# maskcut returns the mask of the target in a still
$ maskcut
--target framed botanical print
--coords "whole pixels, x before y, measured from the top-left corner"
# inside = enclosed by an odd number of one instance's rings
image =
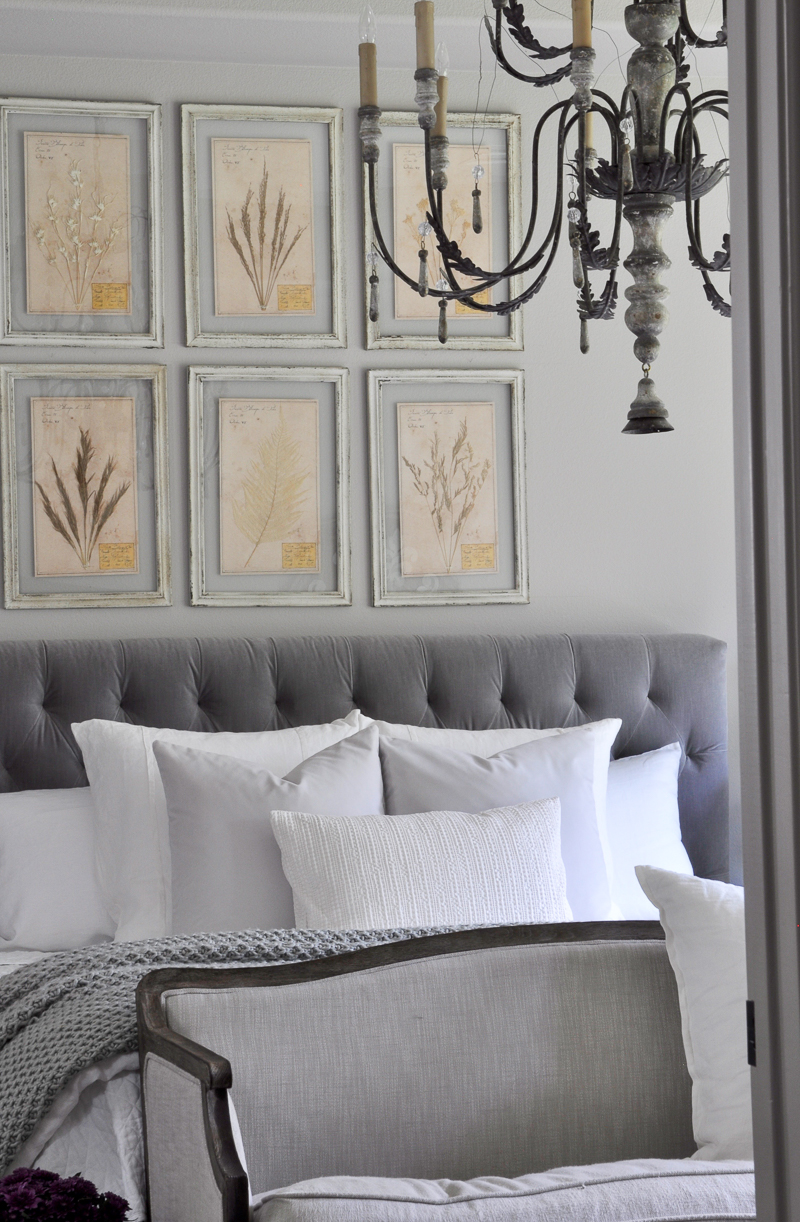
[[[7,99],[0,103],[0,153],[4,185],[2,203],[3,322],[0,342],[14,345],[146,347],[163,347],[161,188],[161,110],[156,104]]]
[[[523,375],[520,371],[384,370],[369,373],[369,405],[372,552],[374,605],[385,606],[528,603],[528,584]]]
[[[351,604],[349,518],[349,371],[339,368],[225,367],[192,367],[189,373],[190,457],[191,600],[193,605],[254,606],[298,606],[347,605]]]
[[[448,114],[449,160],[448,187],[443,197],[444,224],[449,235],[478,266],[491,270],[505,265],[521,243],[520,117],[512,114],[483,114],[478,122],[473,114]],[[396,263],[416,280],[421,246],[427,250],[429,283],[434,284],[444,275],[434,237],[421,232],[428,211],[423,135],[414,112],[384,112],[381,116],[380,158],[376,167],[378,182],[377,202],[380,227]],[[391,273],[378,256],[369,203],[368,166],[363,164],[365,277],[364,282],[367,349],[439,349],[438,330],[439,315],[438,298],[421,296]],[[519,350],[523,347],[521,312],[503,316],[478,312],[458,302],[447,307],[448,350]],[[370,319],[370,277],[374,269],[379,277],[377,320]],[[478,233],[473,228],[473,190],[478,184],[481,192],[482,227]],[[496,285],[494,292],[505,299],[520,290],[517,278]]]
[[[344,297],[342,218],[342,113],[340,109],[220,105],[186,105],[182,107],[187,338],[188,345],[247,347],[344,347],[346,343]]]
[[[36,365],[4,365],[0,370],[5,606],[9,609],[171,605],[165,366],[140,365]]]

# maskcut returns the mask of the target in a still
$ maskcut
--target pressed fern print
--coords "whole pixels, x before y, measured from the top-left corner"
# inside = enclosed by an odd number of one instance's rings
[[[233,573],[265,573],[297,568],[315,571],[318,567],[318,406],[315,400],[220,400],[221,532],[221,571]]]

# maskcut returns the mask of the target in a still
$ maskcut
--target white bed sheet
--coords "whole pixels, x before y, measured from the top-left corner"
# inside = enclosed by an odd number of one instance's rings
[[[34,1167],[53,1171],[65,1177],[80,1174],[94,1183],[101,1192],[112,1191],[129,1202],[128,1222],[145,1222],[144,1173],[139,1067],[137,1053],[124,1053],[95,1064],[77,1074],[56,1099],[52,1107],[42,1119],[9,1168]],[[0,952],[0,975],[6,975],[22,965],[44,957],[43,951]]]

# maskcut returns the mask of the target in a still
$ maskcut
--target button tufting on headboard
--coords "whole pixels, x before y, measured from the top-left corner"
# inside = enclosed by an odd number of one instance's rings
[[[725,645],[702,636],[548,636],[436,636],[317,637],[272,639],[148,639],[124,641],[0,642],[0,791],[85,785],[85,776],[69,723],[94,717],[179,728],[248,731],[330,721],[360,707],[366,715],[388,721],[478,729],[512,726],[565,726],[617,715],[623,723],[613,754],[632,755],[680,740],[688,757],[679,782],[683,837],[696,871],[708,877],[726,877],[728,864]]]

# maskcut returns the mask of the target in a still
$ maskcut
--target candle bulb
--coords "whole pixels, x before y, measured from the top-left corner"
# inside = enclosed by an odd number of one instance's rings
[[[376,45],[377,25],[374,13],[370,5],[366,4],[362,10],[359,22],[359,58],[360,80],[360,106],[365,107],[377,107],[377,50]]]
[[[435,69],[434,12],[433,0],[416,0],[415,7],[417,69]]]
[[[573,47],[592,47],[592,0],[572,0],[573,32]]]
[[[449,56],[445,42],[440,42],[436,49],[436,58],[435,65],[438,76],[437,86],[438,96],[438,102],[436,106],[436,122],[432,132],[433,136],[446,137],[447,115]]]

